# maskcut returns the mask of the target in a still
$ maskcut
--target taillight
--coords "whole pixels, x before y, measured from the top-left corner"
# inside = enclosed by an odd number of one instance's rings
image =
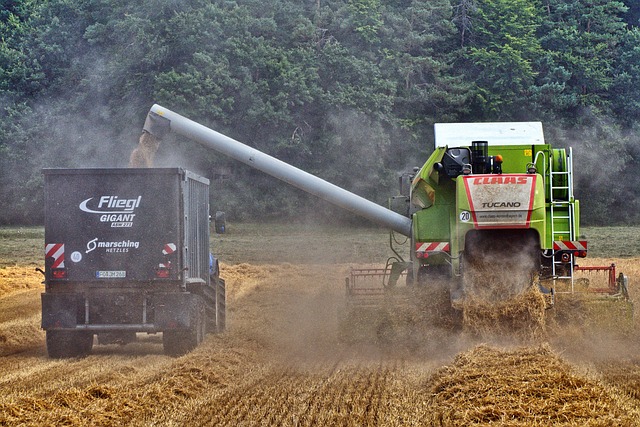
[[[54,279],[66,279],[67,277],[67,272],[66,268],[57,268],[51,270],[51,277]]]
[[[156,269],[156,277],[159,278],[169,278],[170,276],[170,271],[168,268],[160,267]]]
[[[583,258],[587,256],[587,251],[576,251],[572,254],[574,254],[574,256]]]

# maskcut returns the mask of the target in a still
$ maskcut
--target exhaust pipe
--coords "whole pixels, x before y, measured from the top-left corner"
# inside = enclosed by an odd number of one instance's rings
[[[304,171],[197,123],[178,114],[156,104],[151,108],[146,120],[144,130],[160,138],[169,130],[188,138],[279,179],[318,197],[406,236],[411,238],[412,228],[412,223],[410,219]]]

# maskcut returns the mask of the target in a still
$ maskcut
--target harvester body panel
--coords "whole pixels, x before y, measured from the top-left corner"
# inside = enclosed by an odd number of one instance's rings
[[[538,221],[544,222],[544,215],[533,215],[537,211],[544,210],[543,187],[537,174],[526,175],[522,174],[504,174],[500,175],[480,175],[459,177],[456,181],[457,194],[458,218],[459,223],[472,223],[475,229],[519,228],[530,228]]]

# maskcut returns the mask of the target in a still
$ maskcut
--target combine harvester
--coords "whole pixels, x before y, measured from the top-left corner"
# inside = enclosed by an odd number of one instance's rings
[[[348,329],[356,329],[356,322],[382,339],[392,333],[398,322],[399,307],[408,302],[432,307],[437,319],[458,325],[466,301],[472,298],[487,299],[491,302],[510,300],[537,284],[550,307],[565,294],[573,296],[580,291],[575,285],[576,259],[587,256],[587,241],[579,237],[579,202],[574,198],[572,150],[553,148],[545,142],[541,122],[489,123],[444,123],[435,125],[435,150],[423,166],[400,178],[400,195],[391,198],[389,209],[374,203],[201,125],[158,105],[153,105],[145,123],[145,131],[160,137],[171,130],[392,230],[391,246],[394,254],[381,269],[353,270],[346,281],[347,309],[343,316]],[[628,297],[626,277],[613,274],[609,287],[597,290],[605,296],[598,299],[623,304],[625,316],[631,317],[632,307]],[[409,256],[404,256],[396,246],[396,233],[405,236],[410,245]],[[488,271],[503,282],[497,288],[481,274]],[[446,298],[446,309],[440,302]],[[589,286],[580,289],[589,293]]]

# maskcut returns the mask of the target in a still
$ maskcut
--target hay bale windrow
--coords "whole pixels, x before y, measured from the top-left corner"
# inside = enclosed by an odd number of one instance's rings
[[[522,342],[536,341],[545,338],[546,334],[545,325],[545,311],[546,303],[543,295],[536,288],[532,287],[523,293],[508,300],[496,301],[489,301],[471,296],[467,297],[463,305],[463,325],[466,332],[488,339],[498,337],[504,339],[509,338]]]
[[[443,367],[430,379],[433,412],[431,416],[432,425],[477,425],[490,423],[498,425],[634,425],[639,419],[638,410],[606,386],[593,379],[578,374],[546,345],[508,349],[501,349],[482,345],[458,355],[451,365]]]

